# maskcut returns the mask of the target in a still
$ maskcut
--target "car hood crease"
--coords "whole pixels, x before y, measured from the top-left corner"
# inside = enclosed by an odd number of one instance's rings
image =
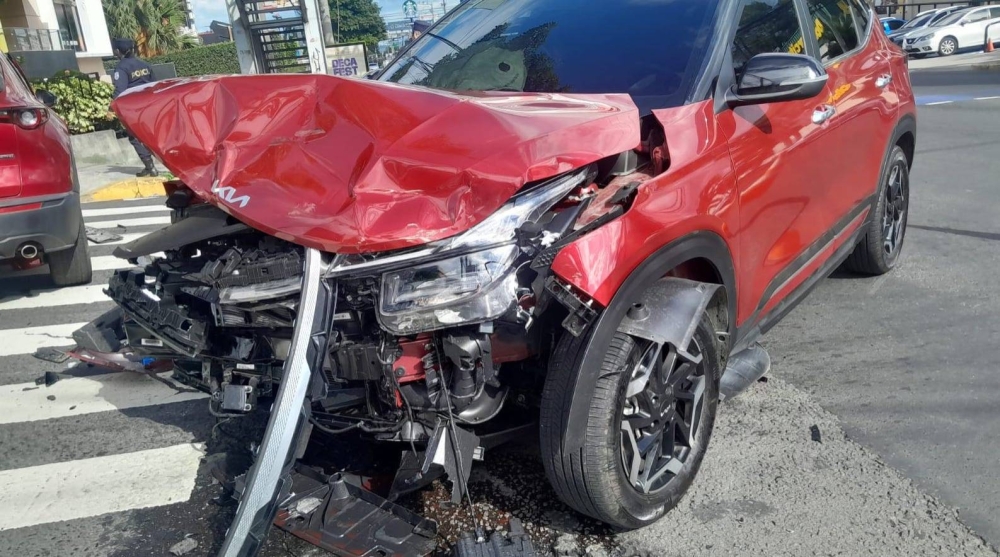
[[[162,81],[126,92],[112,106],[127,129],[155,153],[169,170],[199,195],[250,226],[301,245],[338,253],[378,252],[410,247],[453,236],[481,222],[524,186],[637,147],[640,140],[638,109],[627,94],[602,95],[481,93],[459,94],[394,84],[321,75],[266,75],[213,77]]]

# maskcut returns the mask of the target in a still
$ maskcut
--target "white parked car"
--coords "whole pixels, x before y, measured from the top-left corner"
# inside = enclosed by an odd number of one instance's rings
[[[985,6],[958,11],[943,19],[934,26],[927,28],[925,33],[913,33],[905,39],[904,49],[910,54],[923,55],[936,53],[942,56],[950,56],[962,48],[981,47],[985,44],[987,26],[996,23],[1000,23],[1000,6]],[[995,39],[1000,37],[1000,24],[990,31],[999,35]]]

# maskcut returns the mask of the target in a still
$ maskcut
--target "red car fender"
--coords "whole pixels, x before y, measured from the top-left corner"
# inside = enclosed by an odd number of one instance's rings
[[[732,269],[738,261],[737,237],[739,222],[738,199],[735,178],[725,138],[717,129],[711,102],[707,101],[674,109],[659,111],[655,114],[665,133],[670,165],[667,171],[644,182],[639,188],[634,202],[622,216],[566,246],[557,256],[552,266],[553,273],[606,308],[628,277],[654,254],[671,243],[696,233],[706,232],[721,238],[727,248],[729,261],[712,263],[715,267],[728,265]],[[735,283],[726,285],[730,301],[736,298]],[[590,210],[605,211],[600,205]]]

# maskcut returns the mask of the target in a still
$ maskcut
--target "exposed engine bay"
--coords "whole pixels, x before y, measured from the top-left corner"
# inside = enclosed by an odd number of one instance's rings
[[[172,359],[176,380],[210,393],[210,411],[217,418],[240,418],[259,408],[282,413],[282,387],[297,370],[296,345],[307,346],[300,422],[288,440],[290,454],[301,455],[311,432],[334,437],[350,432],[373,442],[398,445],[402,456],[390,488],[377,494],[361,487],[361,482],[333,471],[332,476],[284,458],[271,504],[260,504],[278,525],[339,554],[356,554],[333,534],[337,524],[368,524],[378,545],[390,554],[425,554],[435,548],[435,526],[391,502],[444,476],[452,484],[452,503],[472,502],[466,487],[473,463],[492,447],[536,429],[537,407],[548,359],[560,334],[580,335],[600,309],[550,274],[549,268],[562,245],[623,214],[646,173],[663,162],[640,152],[630,152],[528,187],[492,216],[463,234],[421,247],[373,255],[329,255],[251,229],[213,205],[206,204],[180,182],[167,183],[173,225],[117,249],[116,254],[137,265],[114,273],[106,293],[121,307],[118,323],[93,323],[94,338],[119,337],[120,348],[136,357]],[[372,507],[365,513],[343,518],[360,500]],[[253,471],[237,481],[237,495],[254,482]],[[266,533],[258,520],[248,539],[260,541]],[[373,533],[387,528],[405,533],[387,538]],[[337,496],[348,497],[352,505],[335,507]],[[267,435],[257,461],[267,459]],[[318,299],[308,292],[313,277]]]

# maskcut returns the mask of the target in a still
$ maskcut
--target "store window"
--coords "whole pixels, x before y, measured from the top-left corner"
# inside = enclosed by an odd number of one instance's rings
[[[75,4],[72,0],[55,0],[54,4],[57,20],[62,38],[64,48],[81,52],[86,50],[80,26]]]

